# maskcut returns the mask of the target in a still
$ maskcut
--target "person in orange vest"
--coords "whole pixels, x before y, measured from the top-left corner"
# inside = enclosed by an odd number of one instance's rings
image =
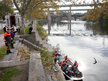
[[[62,66],[63,62],[63,61],[58,64],[61,66]]]
[[[67,65],[66,61],[63,61],[61,65],[62,71],[63,69],[64,73],[67,67]]]
[[[68,57],[66,55],[65,57],[65,61],[70,61]]]
[[[4,34],[4,39],[7,50],[7,54],[12,53],[10,50],[11,40],[10,30],[8,28],[7,30]]]

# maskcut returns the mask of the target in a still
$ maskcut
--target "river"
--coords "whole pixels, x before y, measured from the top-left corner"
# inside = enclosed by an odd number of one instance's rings
[[[59,46],[61,53],[66,55],[70,58],[78,61],[79,66],[79,70],[84,74],[84,78],[83,81],[108,81],[108,49],[108,28],[98,27],[94,27],[90,24],[86,24],[88,23],[85,21],[73,21],[71,22],[72,28],[72,34],[71,36],[65,35],[65,34],[69,34],[69,31],[67,21],[62,21],[63,24],[56,24],[58,23],[53,24],[51,30],[51,34],[49,37],[48,35],[48,40],[51,45],[54,46],[59,45]],[[63,36],[56,36],[52,35],[53,34],[59,34],[64,34]],[[47,25],[44,25],[44,27],[47,31]],[[97,62],[95,65],[94,63],[96,58]]]

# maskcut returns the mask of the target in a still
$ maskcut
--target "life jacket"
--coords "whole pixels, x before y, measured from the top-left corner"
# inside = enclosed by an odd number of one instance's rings
[[[65,57],[66,62],[67,61],[70,61],[68,57]]]
[[[63,62],[59,62],[61,63],[58,65],[62,66],[63,64]]]
[[[6,32],[4,34],[4,39],[7,43],[11,43],[11,37],[10,33]]]
[[[63,63],[62,65],[66,65],[68,63],[64,62]]]
[[[66,61],[70,61],[68,57],[66,55],[65,59]]]
[[[53,56],[56,57],[57,57],[57,53],[54,53]]]
[[[68,64],[65,62],[60,62],[59,66],[60,64],[60,66]]]

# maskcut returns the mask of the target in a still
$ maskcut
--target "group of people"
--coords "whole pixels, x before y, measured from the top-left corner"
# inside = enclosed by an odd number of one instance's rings
[[[17,29],[15,25],[12,25],[11,29],[12,27],[15,33],[16,31],[17,33]],[[11,27],[5,25],[5,26],[3,29],[5,33],[7,29]]]
[[[67,56],[63,57],[64,60],[59,61],[61,60],[59,59],[62,59],[60,54],[56,53],[58,52],[56,50],[53,54],[55,63],[58,61],[59,66],[61,67],[62,71],[70,77],[72,76],[76,77],[79,71],[78,68],[78,62],[76,60],[73,64]]]
[[[7,27],[5,26],[3,30],[4,30],[4,40],[7,50],[7,54],[12,53],[11,51],[11,47],[13,50],[14,46],[14,39],[16,31],[16,29],[15,31],[13,27]]]

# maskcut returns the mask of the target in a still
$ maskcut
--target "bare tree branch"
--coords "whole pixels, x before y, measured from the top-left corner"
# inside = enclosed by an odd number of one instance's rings
[[[23,9],[22,10],[26,9],[25,8],[26,0],[23,0]]]
[[[28,0],[27,3],[27,5],[26,3],[23,11],[25,13],[27,9],[31,2],[31,0]]]
[[[23,6],[21,12],[22,10],[22,14],[26,13],[25,12],[26,0],[23,0]]]
[[[25,5],[25,10],[26,10],[31,2],[31,0],[28,0],[26,7]]]
[[[41,4],[43,2],[48,0],[43,0],[37,3],[28,10],[25,14],[29,13],[30,12],[37,6]]]
[[[14,3],[20,14],[21,14],[21,12],[20,8],[19,8],[17,3],[16,0],[13,0]]]

